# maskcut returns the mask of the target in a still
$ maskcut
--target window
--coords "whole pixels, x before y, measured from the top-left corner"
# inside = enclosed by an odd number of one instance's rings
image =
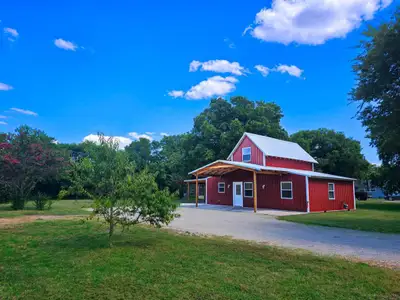
[[[333,183],[328,183],[328,192],[329,200],[335,200],[335,184]]]
[[[244,185],[244,197],[252,198],[253,196],[253,183],[251,182],[245,182]]]
[[[218,193],[225,193],[225,183],[223,182],[219,182],[218,185]]]
[[[292,182],[290,181],[286,181],[288,182],[281,182],[281,199],[293,199],[293,195]]]
[[[242,148],[242,161],[245,162],[250,162],[251,160],[251,147],[246,147],[248,148]]]

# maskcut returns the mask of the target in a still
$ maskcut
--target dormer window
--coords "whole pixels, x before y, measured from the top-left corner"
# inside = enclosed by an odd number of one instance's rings
[[[247,148],[242,148],[242,161],[245,162],[250,162],[251,160],[251,147],[245,147]]]

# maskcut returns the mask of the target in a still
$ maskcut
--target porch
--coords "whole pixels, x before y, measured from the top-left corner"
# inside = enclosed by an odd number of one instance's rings
[[[194,184],[196,193],[195,198],[195,207],[199,207],[199,188],[200,184],[204,183],[206,192],[205,198],[206,198],[205,204],[216,204],[227,205],[229,201],[233,207],[237,206],[244,207],[252,206],[254,212],[257,212],[258,207],[258,195],[262,191],[265,201],[266,185],[264,180],[259,188],[258,183],[258,176],[267,175],[279,175],[290,174],[285,170],[273,169],[268,169],[264,166],[247,163],[220,160],[188,173],[196,178],[187,181],[188,187],[188,196],[190,193],[190,184]],[[239,172],[247,175],[238,177],[238,180],[234,180],[227,182],[218,182],[216,187],[215,179],[219,178],[222,179],[229,175],[238,173]],[[217,189],[219,194],[222,199],[216,203],[211,201],[207,201],[207,197],[212,198],[216,194],[210,195],[206,195],[210,189],[213,194]],[[247,207],[242,209],[248,210]]]

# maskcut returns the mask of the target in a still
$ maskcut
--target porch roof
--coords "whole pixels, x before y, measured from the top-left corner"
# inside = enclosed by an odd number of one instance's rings
[[[209,164],[190,172],[189,175],[214,176],[221,176],[234,171],[239,170],[245,170],[255,172],[261,174],[292,174],[306,176],[312,178],[328,179],[332,179],[350,181],[354,181],[357,179],[334,175],[311,171],[284,168],[276,167],[265,166],[254,164],[241,162],[222,160],[218,160]]]

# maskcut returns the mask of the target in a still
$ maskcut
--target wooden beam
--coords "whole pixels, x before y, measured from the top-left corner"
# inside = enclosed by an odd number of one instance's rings
[[[198,193],[199,195],[198,190],[199,186],[198,185],[198,174],[196,174],[196,207],[198,207]]]
[[[257,211],[257,174],[254,170],[253,175],[253,188],[254,210],[255,214]]]
[[[189,204],[190,200],[189,202],[190,199],[190,184],[191,183],[187,182],[187,199]]]

